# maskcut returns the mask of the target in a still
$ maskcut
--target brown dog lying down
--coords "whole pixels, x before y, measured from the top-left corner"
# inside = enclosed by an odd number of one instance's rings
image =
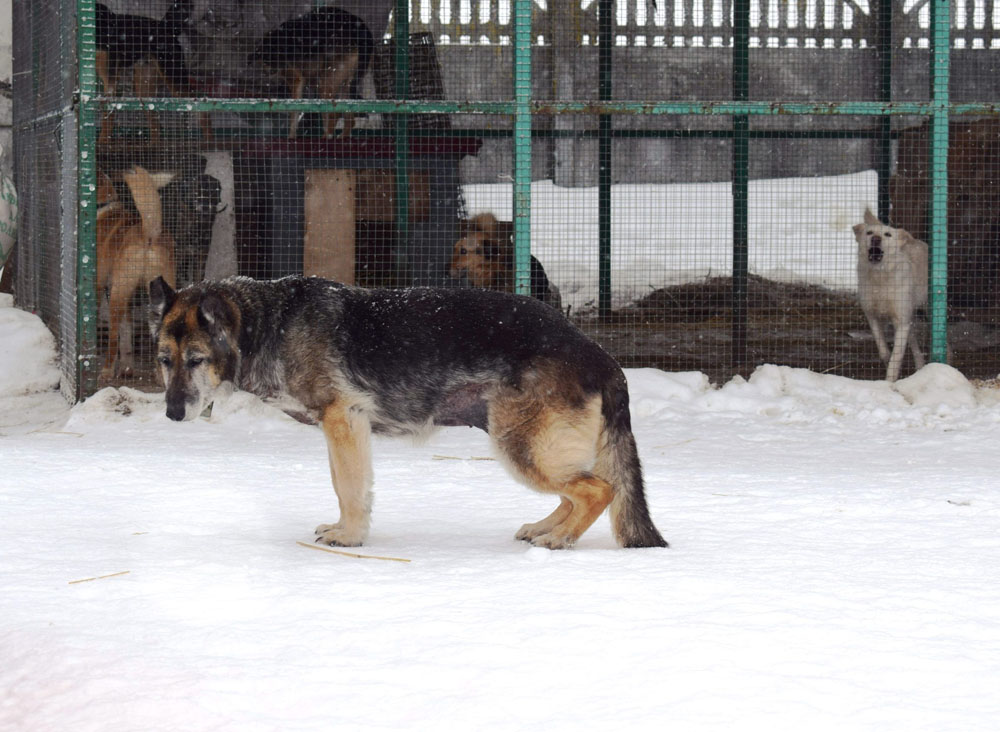
[[[509,222],[499,222],[492,213],[482,213],[460,224],[460,238],[454,246],[449,272],[451,277],[466,280],[471,286],[510,293],[515,290],[513,224]],[[530,295],[558,310],[562,309],[560,292],[549,280],[541,264],[535,257],[530,256]]]

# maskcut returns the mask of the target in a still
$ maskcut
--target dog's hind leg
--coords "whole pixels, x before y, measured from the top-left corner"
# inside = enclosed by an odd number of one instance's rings
[[[519,391],[500,395],[491,403],[489,430],[506,465],[515,475],[539,492],[557,494],[562,499],[555,511],[540,522],[525,525],[516,533],[517,538],[531,541],[534,545],[553,549],[570,548],[610,504],[615,492],[609,483],[591,472],[595,463],[602,421],[600,396],[595,395],[581,405],[582,395],[565,394],[566,400],[553,396],[568,387],[560,382],[558,373],[547,374],[536,374],[534,383],[524,383]]]
[[[324,410],[321,422],[327,443],[332,482],[339,502],[340,518],[335,524],[322,524],[316,528],[317,542],[342,546],[360,546],[366,538],[370,524],[372,472],[370,446],[370,423],[365,415],[338,400]]]
[[[520,540],[531,541],[538,537],[551,532],[553,528],[563,522],[570,514],[573,508],[572,502],[567,497],[562,497],[559,506],[547,517],[537,522],[524,524],[516,534],[515,538]]]
[[[114,96],[116,84],[111,68],[108,50],[99,48],[96,53],[95,62],[96,72],[102,83],[102,93],[106,96]],[[109,144],[112,138],[114,123],[113,118],[114,112],[110,109],[105,110],[103,103],[98,140],[98,144],[105,145]]]
[[[355,52],[338,55],[328,61],[329,66],[320,73],[318,81],[318,93],[321,98],[335,101],[342,91],[348,89],[350,80],[356,75],[359,55]],[[323,113],[323,137],[333,137],[338,118],[338,113]],[[354,119],[353,114],[347,113],[342,116],[344,121],[343,130],[340,136],[346,138],[350,135],[354,125]]]
[[[569,513],[546,533],[536,536],[531,540],[534,545],[552,549],[568,548],[574,545],[578,538],[586,531],[611,503],[615,495],[612,486],[601,478],[586,473],[582,473],[557,488],[564,502],[568,501],[571,506]]]
[[[120,262],[112,270],[109,294],[109,329],[108,346],[102,371],[102,377],[107,378],[113,375],[122,375],[122,364],[119,360],[119,353],[123,350],[130,353],[132,349],[131,343],[124,350],[121,341],[125,334],[132,336],[131,329],[127,328],[124,335],[121,331],[121,326],[129,316],[129,300],[138,286],[138,281],[136,277],[129,269],[128,265]]]
[[[170,88],[169,83],[157,62],[153,60],[136,62],[132,69],[133,85],[133,91],[136,97],[143,99],[157,96],[161,82],[166,83],[167,87],[171,92],[171,96],[176,96]],[[149,142],[153,145],[159,145],[161,140],[161,129],[157,113],[144,104],[144,110],[149,136]]]
[[[922,336],[927,329],[914,326],[909,339],[909,345],[914,362],[916,371],[920,369],[926,364],[925,359],[919,344]],[[950,353],[948,359],[950,364]]]

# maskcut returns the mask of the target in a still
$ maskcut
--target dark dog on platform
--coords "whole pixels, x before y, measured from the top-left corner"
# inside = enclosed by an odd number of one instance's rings
[[[475,287],[511,293],[515,290],[514,274],[515,259],[512,222],[499,222],[492,213],[482,213],[470,219],[460,222],[460,238],[454,245],[449,273],[451,277],[463,280]],[[530,255],[530,295],[561,311],[561,297],[557,288],[551,283],[538,259]]]
[[[333,7],[321,7],[284,23],[263,37],[250,59],[283,77],[292,99],[305,99],[307,89],[311,89],[317,98],[333,101],[340,98],[360,99],[360,85],[371,64],[374,51],[374,38],[364,22],[349,12]],[[339,115],[334,113],[323,113],[323,136],[333,136]],[[303,112],[291,112],[288,137],[296,139]],[[349,137],[354,125],[354,115],[344,114],[341,136]]]
[[[180,38],[190,32],[188,24],[193,0],[174,0],[162,21],[138,15],[113,13],[106,5],[97,2],[95,9],[96,70],[103,86],[103,94],[111,96],[116,95],[123,73],[129,69],[132,74],[133,95],[137,97],[155,97],[161,84],[166,87],[171,97],[192,95],[192,84]],[[110,143],[113,132],[113,111],[108,111],[103,115],[99,136],[100,144]],[[159,142],[160,128],[154,112],[147,109],[146,115],[150,138],[154,144]],[[212,136],[209,118],[204,113],[201,117],[202,134],[207,137]]]
[[[421,288],[364,290],[322,279],[293,276],[269,283],[238,277],[195,285],[176,292],[161,277],[150,284],[150,324],[166,389],[167,416],[175,421],[195,419],[215,397],[234,387],[279,400],[315,417],[326,436],[331,473],[340,508],[339,521],[316,528],[320,543],[359,546],[368,535],[372,496],[371,434],[420,436],[438,425],[469,425],[487,431],[503,464],[520,481],[539,491],[560,496],[560,504],[546,519],[522,526],[515,537],[551,549],[570,547],[607,507],[617,542],[624,547],[666,547],[647,510],[641,467],[631,427],[627,384],[621,368],[607,353],[553,309],[531,298],[476,289]]]

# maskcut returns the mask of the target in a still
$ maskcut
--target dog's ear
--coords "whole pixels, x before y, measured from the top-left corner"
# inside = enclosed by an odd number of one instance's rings
[[[161,275],[148,284],[150,305],[149,320],[150,330],[154,341],[158,339],[159,331],[164,315],[169,311],[176,299],[176,293]]]
[[[864,217],[864,223],[870,225],[880,224],[880,222],[876,216],[872,213],[870,209],[866,207]]]
[[[856,241],[860,244],[864,244],[864,232],[867,224],[856,224],[853,226],[853,230]]]
[[[235,325],[235,318],[229,303],[222,297],[216,293],[208,292],[201,301],[197,313],[198,322],[206,331],[214,336],[220,335],[233,329]]]
[[[487,212],[476,215],[469,220],[469,231],[474,232],[481,233],[491,237],[494,233],[497,225],[497,220],[492,213]]]
[[[897,233],[899,244],[899,246],[904,246],[914,244],[917,240],[909,232],[903,229],[894,229]]]

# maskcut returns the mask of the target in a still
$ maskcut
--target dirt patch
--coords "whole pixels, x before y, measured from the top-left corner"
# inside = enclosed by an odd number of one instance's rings
[[[866,320],[854,295],[812,285],[776,282],[751,275],[748,282],[746,349],[734,354],[732,278],[719,277],[658,290],[602,319],[593,315],[576,318],[579,325],[627,367],[653,367],[671,371],[697,370],[706,373],[714,383],[723,384],[736,374],[747,376],[760,364],[772,363],[862,379],[882,379],[885,373]],[[950,313],[949,338],[953,351],[953,364],[969,377],[992,378],[1000,371],[1000,315],[995,309],[967,309]],[[926,321],[919,320],[922,348],[926,354]],[[914,369],[909,353],[903,365],[904,376]]]

